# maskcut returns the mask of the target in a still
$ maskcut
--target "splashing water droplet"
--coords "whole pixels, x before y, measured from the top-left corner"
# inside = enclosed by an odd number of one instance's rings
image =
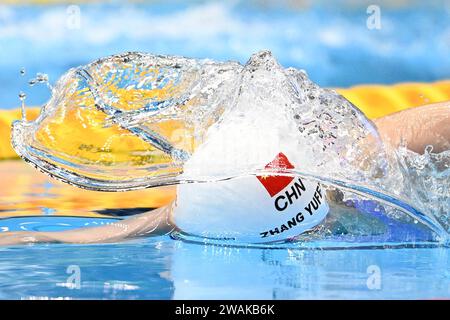
[[[434,147],[432,146],[434,145],[427,145],[424,150],[425,153],[428,154],[432,153]]]
[[[25,93],[21,91],[19,94],[19,98],[21,102],[21,109],[22,121],[26,121],[26,107],[25,105],[26,95]]]
[[[111,56],[71,70],[57,82],[50,101],[45,105],[38,120],[27,123],[14,123],[12,141],[18,154],[52,176],[83,188],[106,191],[121,191],[188,182],[218,183],[223,180],[252,175],[262,176],[280,173],[262,169],[281,151],[288,154],[294,168],[283,173],[317,180],[330,190],[339,205],[335,212],[348,212],[349,208],[388,218],[403,223],[412,217],[441,237],[443,228],[450,230],[447,207],[449,187],[436,187],[448,178],[447,156],[438,160],[439,167],[431,165],[432,152],[421,157],[388,150],[383,146],[375,126],[352,104],[334,91],[322,88],[308,79],[306,72],[292,68],[284,69],[268,51],[256,54],[245,64],[133,53]],[[337,215],[336,220],[344,224],[331,234],[350,232],[354,227]],[[49,83],[46,75],[38,73],[33,83]],[[386,237],[398,236],[388,232]],[[441,166],[443,172],[436,175]],[[336,190],[342,192],[338,198]]]
[[[35,78],[39,81],[37,82],[48,82],[49,80],[48,75],[43,73],[37,73],[37,77]]]

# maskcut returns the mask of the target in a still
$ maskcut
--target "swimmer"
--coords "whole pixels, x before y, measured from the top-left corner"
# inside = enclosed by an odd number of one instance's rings
[[[175,223],[176,219],[175,203],[171,203],[165,206],[112,224],[99,227],[77,229],[58,232],[12,232],[0,233],[0,245],[10,245],[40,243],[76,243],[80,244],[116,242],[151,235],[163,235],[178,229]],[[421,154],[427,145],[431,145],[435,153],[450,150],[450,101],[418,107],[399,112],[374,120],[384,143],[395,148],[404,142],[410,150]],[[337,204],[332,210],[342,210]],[[238,225],[241,221],[232,221]]]

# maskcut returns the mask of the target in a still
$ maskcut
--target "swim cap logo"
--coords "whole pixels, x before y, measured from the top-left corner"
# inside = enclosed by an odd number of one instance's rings
[[[257,176],[257,178],[265,188],[271,197],[273,197],[287,187],[292,181],[295,177],[287,176],[276,176]],[[275,159],[266,165],[265,169],[273,170],[277,172],[284,172],[288,169],[293,169],[294,167],[290,162],[286,156],[281,151],[275,158]]]

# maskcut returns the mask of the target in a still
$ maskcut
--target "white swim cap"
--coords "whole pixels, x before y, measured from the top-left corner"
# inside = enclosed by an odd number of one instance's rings
[[[178,185],[177,199],[174,211],[174,220],[177,226],[185,233],[208,238],[228,238],[247,243],[259,243],[283,240],[291,238],[311,229],[322,221],[329,211],[324,192],[319,183],[307,180],[299,177],[283,176],[259,176],[250,175],[216,182],[184,184]],[[265,167],[287,169],[294,168],[285,154],[281,152]]]

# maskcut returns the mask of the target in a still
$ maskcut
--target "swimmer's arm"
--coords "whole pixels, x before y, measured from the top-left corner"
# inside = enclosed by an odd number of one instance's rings
[[[116,223],[99,227],[83,228],[73,230],[58,232],[8,232],[0,234],[0,245],[28,244],[29,243],[77,243],[81,244],[98,243],[109,243],[154,234],[165,234],[171,231],[173,227],[169,220],[171,205],[166,206]]]
[[[450,101],[432,104],[414,108],[402,111],[380,118],[374,120],[383,141],[397,148],[404,140],[408,149],[418,153],[423,153],[426,146],[433,145],[433,152],[437,153],[450,149]]]

